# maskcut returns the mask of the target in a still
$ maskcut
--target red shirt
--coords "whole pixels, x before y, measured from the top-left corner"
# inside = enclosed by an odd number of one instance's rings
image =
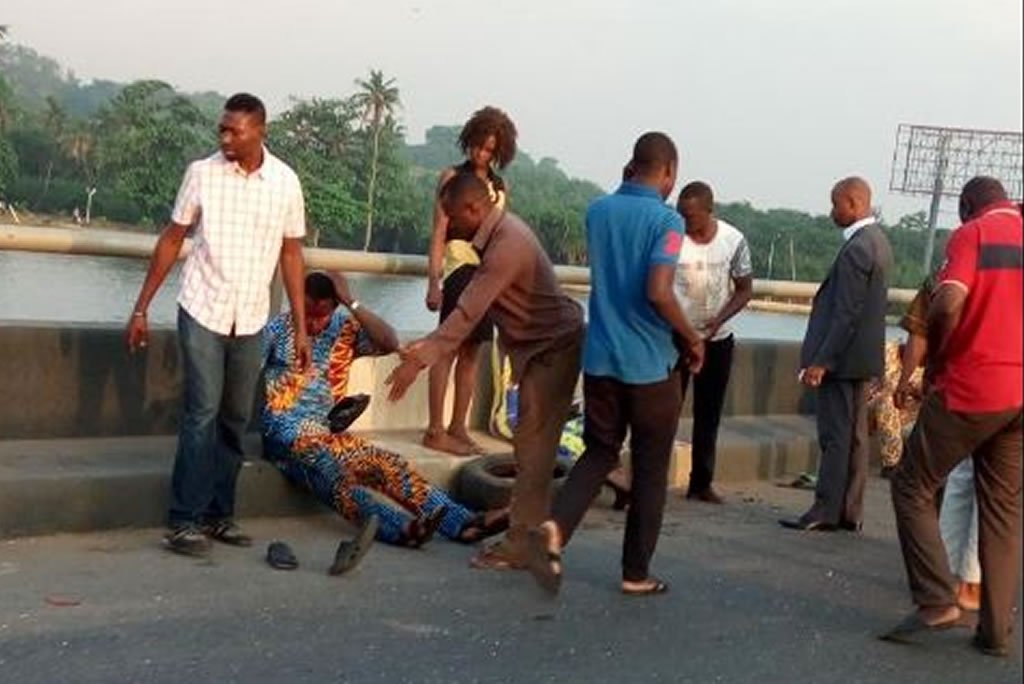
[[[947,245],[946,260],[937,277],[938,284],[961,287],[968,293],[960,321],[947,342],[946,364],[936,379],[936,387],[942,393],[950,410],[968,413],[1000,412],[1020,408],[1024,402],[1024,350],[1021,345],[1024,326],[1024,279],[1021,211],[1016,204],[1005,202],[993,206],[983,214],[957,229]]]

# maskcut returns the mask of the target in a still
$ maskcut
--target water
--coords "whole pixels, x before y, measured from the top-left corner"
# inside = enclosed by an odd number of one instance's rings
[[[124,325],[131,311],[145,275],[147,264],[139,259],[25,253],[0,251],[0,321],[40,321],[70,323],[94,323]],[[437,316],[424,307],[425,283],[423,278],[356,274],[349,277],[353,294],[402,332],[421,332],[434,329]],[[783,340],[800,340],[806,328],[806,317],[794,315],[744,311],[732,323],[738,337]],[[176,313],[175,299],[180,281],[180,265],[172,273],[150,306],[149,317],[152,326],[173,327]]]

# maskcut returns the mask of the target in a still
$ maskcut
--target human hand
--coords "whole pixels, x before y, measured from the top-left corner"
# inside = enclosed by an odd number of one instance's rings
[[[295,339],[295,355],[293,362],[295,369],[300,372],[304,372],[310,367],[312,360],[312,353],[310,341],[305,331],[301,330],[296,332]]]
[[[127,347],[132,354],[148,346],[148,324],[145,312],[140,315],[133,313],[130,318],[125,332]]]
[[[439,282],[432,279],[429,283],[425,301],[427,309],[433,312],[439,311],[442,303],[442,290]]]
[[[827,369],[821,366],[812,366],[801,370],[799,378],[801,383],[808,387],[815,388],[820,386],[826,374]]]
[[[403,398],[406,393],[418,376],[423,367],[417,360],[403,352],[401,362],[388,376],[385,381],[385,384],[390,387],[388,398],[390,402],[396,402]]]
[[[350,290],[348,282],[344,275],[340,272],[330,272],[329,276],[334,286],[335,292],[338,299],[341,304],[348,307],[354,300]]]
[[[699,373],[703,366],[705,353],[705,346],[704,339],[698,339],[688,344],[687,353],[687,366],[690,373],[695,374]]]
[[[918,401],[922,398],[920,391],[911,385],[910,381],[901,379],[894,393],[893,399],[895,407],[902,411],[907,410],[913,402]]]

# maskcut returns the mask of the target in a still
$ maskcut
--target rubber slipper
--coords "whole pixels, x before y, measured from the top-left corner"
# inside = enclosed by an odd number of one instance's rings
[[[879,640],[905,644],[916,643],[910,638],[915,635],[945,631],[954,628],[967,628],[968,624],[962,614],[955,619],[933,624],[929,624],[923,621],[919,613],[915,611],[906,617],[894,627],[879,636]]]
[[[357,566],[372,546],[379,528],[379,517],[373,514],[365,522],[355,537],[351,540],[342,540],[339,544],[336,551],[334,561],[328,570],[328,575],[335,576],[344,574]]]
[[[627,589],[624,585],[621,589],[622,594],[626,596],[648,596],[666,594],[669,590],[669,584],[655,578],[650,578],[651,584],[647,585],[640,589]]]
[[[817,484],[817,476],[807,473],[801,473],[798,477],[791,481],[781,482],[776,483],[778,487],[806,490],[815,489]]]
[[[486,513],[480,513],[467,523],[457,538],[458,542],[469,545],[479,542],[507,531],[510,523],[510,516],[507,510],[488,522]]]
[[[552,596],[557,595],[560,589],[562,577],[562,554],[550,550],[550,532],[544,528],[530,529],[528,535],[528,553],[527,566],[538,585]]]
[[[476,569],[489,570],[517,570],[525,568],[523,563],[512,558],[504,554],[500,549],[500,543],[499,543],[483,549],[470,560],[470,566]]]
[[[432,540],[440,527],[447,512],[447,506],[440,506],[422,519],[421,533],[419,538],[420,546],[424,545]]]
[[[267,562],[272,568],[280,570],[293,570],[299,567],[298,560],[291,548],[284,542],[274,541],[268,547],[266,557]]]

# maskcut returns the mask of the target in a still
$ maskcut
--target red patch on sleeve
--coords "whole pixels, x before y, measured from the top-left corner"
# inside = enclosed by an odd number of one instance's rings
[[[677,256],[681,249],[683,238],[682,234],[674,231],[672,231],[667,236],[665,242],[665,254],[669,256]]]

